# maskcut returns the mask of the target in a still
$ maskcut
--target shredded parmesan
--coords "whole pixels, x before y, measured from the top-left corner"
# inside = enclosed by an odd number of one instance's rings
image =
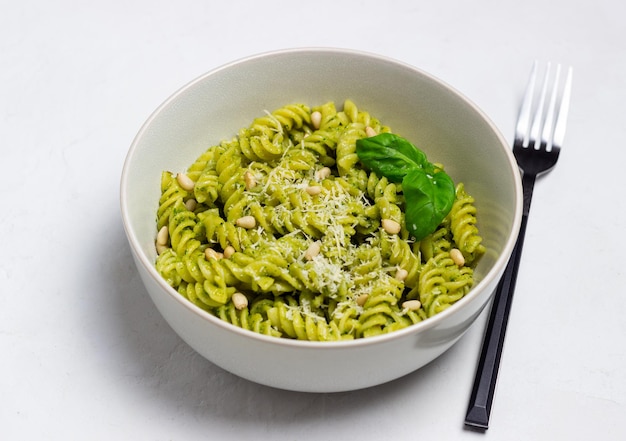
[[[397,271],[397,267],[383,268],[376,270],[376,274],[368,274],[366,283],[361,276],[353,274],[352,269],[357,260],[357,245],[350,242],[350,237],[346,232],[346,228],[356,228],[358,221],[352,218],[356,203],[366,210],[373,203],[363,191],[356,193],[352,187],[349,191],[343,178],[332,175],[321,184],[316,178],[316,174],[323,168],[321,164],[304,172],[290,168],[289,163],[293,164],[293,159],[284,160],[290,147],[286,147],[281,158],[276,160],[269,171],[256,171],[254,175],[258,186],[245,190],[258,204],[265,205],[270,201],[274,212],[272,223],[278,230],[291,229],[288,235],[302,236],[302,241],[277,241],[271,231],[266,231],[260,226],[256,229],[259,239],[252,246],[254,251],[263,252],[268,249],[274,249],[287,259],[300,259],[303,265],[299,275],[314,284],[313,289],[339,301],[333,312],[333,318],[341,318],[348,309],[361,313],[364,307],[357,303],[357,298],[372,291],[373,283],[383,277],[390,277],[391,273]],[[297,207],[298,212],[305,216],[313,216],[319,226],[324,228],[323,237],[311,237],[296,225],[294,214],[295,209],[294,205],[313,182],[320,187],[320,191],[312,195],[306,195],[306,204]],[[293,308],[306,315],[318,316],[311,311],[311,306],[307,303],[298,307],[288,306],[288,312],[291,316]],[[311,244],[317,241],[321,243],[321,250],[318,254],[307,259],[305,255]],[[375,239],[369,236],[361,246],[372,246]],[[299,145],[304,149],[304,142]],[[296,250],[294,246],[302,247]]]

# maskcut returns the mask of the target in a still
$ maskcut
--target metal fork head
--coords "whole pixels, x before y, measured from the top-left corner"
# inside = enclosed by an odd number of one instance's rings
[[[549,170],[556,162],[564,137],[572,85],[572,67],[568,68],[566,78],[562,85],[560,80],[562,67],[559,63],[553,71],[551,63],[548,63],[539,94],[535,89],[538,63],[534,62],[515,130],[514,152],[524,172],[538,173]],[[528,166],[521,162],[522,156],[530,156],[533,151],[544,158],[540,161],[535,161],[537,170],[527,170]]]

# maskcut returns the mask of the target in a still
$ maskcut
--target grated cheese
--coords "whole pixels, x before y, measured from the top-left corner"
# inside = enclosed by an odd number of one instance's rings
[[[320,182],[315,177],[317,172],[324,167],[320,164],[306,171],[289,168],[289,160],[284,159],[293,144],[284,148],[282,157],[271,164],[272,169],[267,172],[256,171],[257,187],[244,191],[260,204],[264,205],[271,200],[275,214],[273,222],[277,228],[283,229],[294,222],[292,217],[294,210],[292,195],[299,199],[313,181],[322,188],[319,194],[307,195],[306,204],[297,208],[305,216],[313,216],[325,230],[322,237],[311,237],[295,225],[288,235],[302,236],[303,240],[296,245],[287,241],[277,241],[271,232],[264,231],[260,225],[257,229],[259,240],[252,245],[255,253],[271,249],[306,263],[300,275],[313,283],[313,289],[338,301],[333,311],[333,318],[341,318],[347,310],[355,310],[360,314],[364,309],[355,302],[359,296],[370,292],[375,282],[395,271],[396,267],[378,268],[375,274],[367,274],[368,283],[359,282],[360,276],[353,274],[351,269],[357,261],[357,246],[350,241],[350,236],[346,234],[345,228],[356,228],[359,220],[352,220],[354,204],[359,204],[364,210],[374,204],[364,192],[350,188],[342,178],[332,174]],[[304,256],[310,244],[320,239],[323,247],[320,253],[307,262]],[[288,306],[288,311],[291,316],[295,309],[305,315],[319,316],[312,312],[308,303],[297,306]],[[376,239],[368,236],[362,246],[372,246]],[[300,141],[300,147],[304,149],[304,143]],[[282,195],[280,200],[276,200],[277,195]],[[296,250],[294,246],[301,247]]]

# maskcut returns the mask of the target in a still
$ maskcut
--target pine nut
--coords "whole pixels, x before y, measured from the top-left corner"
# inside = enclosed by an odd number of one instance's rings
[[[161,255],[164,251],[168,249],[169,248],[165,245],[164,245],[157,243],[156,246],[156,250],[158,255]]]
[[[463,266],[465,262],[464,256],[460,250],[456,248],[454,248],[450,250],[450,256],[454,263],[458,266]]]
[[[249,190],[254,187],[256,186],[256,180],[254,176],[250,171],[246,171],[244,175],[244,181],[246,189]]]
[[[237,292],[232,295],[231,299],[233,303],[233,304],[237,310],[241,310],[247,307],[248,305],[248,301],[247,297],[243,294],[239,292]]]
[[[407,277],[408,275],[408,271],[402,268],[398,268],[395,275],[395,279],[400,281],[404,281]]]
[[[314,259],[320,253],[321,249],[321,241],[317,241],[313,242],[306,251],[304,256],[306,260],[310,261]]]
[[[356,300],[357,305],[362,307],[366,302],[369,297],[369,295],[367,294],[362,294],[358,296]]]
[[[207,260],[214,259],[218,260],[224,257],[223,253],[218,252],[211,248],[206,248],[205,251],[205,256]]]
[[[311,113],[311,121],[313,128],[317,130],[318,129],[320,128],[322,116],[320,112],[319,111],[315,111]]]
[[[408,300],[402,303],[402,307],[403,309],[407,309],[413,311],[420,309],[421,305],[421,304],[419,300]]]
[[[230,258],[235,252],[236,251],[235,248],[229,245],[225,248],[223,254],[225,259],[226,258]]]
[[[195,199],[191,198],[185,202],[185,204],[186,208],[190,211],[194,212],[197,206],[197,202]]]
[[[256,227],[256,220],[253,216],[247,215],[249,216],[244,216],[236,220],[235,224],[240,227],[247,229],[251,229]]]
[[[156,243],[159,245],[166,245],[168,241],[168,228],[167,226],[163,226],[159,231],[156,238]]]
[[[314,196],[320,194],[322,190],[322,187],[320,186],[308,186],[306,189],[306,191],[309,195]]]
[[[378,134],[376,132],[372,127],[368,126],[365,129],[366,136],[368,137],[372,137]]]
[[[381,223],[384,230],[389,234],[398,234],[401,230],[401,225],[397,222],[391,219],[383,219]]]
[[[316,177],[318,180],[322,180],[327,178],[331,175],[331,171],[329,167],[324,167],[322,168],[316,172]]]
[[[194,189],[195,185],[194,181],[185,174],[183,173],[178,173],[176,178],[180,187],[187,191],[191,191]]]

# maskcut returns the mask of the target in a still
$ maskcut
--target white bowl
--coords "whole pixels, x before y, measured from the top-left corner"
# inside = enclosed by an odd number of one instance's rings
[[[260,384],[294,391],[329,392],[353,390],[378,385],[405,375],[429,363],[457,342],[479,315],[490,299],[513,248],[521,219],[522,194],[518,168],[506,142],[497,129],[475,105],[443,82],[412,66],[380,56],[348,50],[310,48],[278,51],[250,57],[218,68],[194,80],[175,93],[156,110],[142,127],[131,146],[124,165],[121,182],[121,208],[124,226],[140,276],[157,308],[173,329],[196,351],[223,369]],[[183,171],[210,146],[233,136],[265,110],[273,110],[289,103],[300,102],[312,106],[333,100],[340,106],[347,97],[442,163],[455,182],[462,181],[476,200],[480,231],[488,250],[475,270],[478,281],[465,297],[443,312],[413,326],[381,336],[340,342],[303,342],[259,335],[224,322],[191,304],[168,285],[155,270],[155,218],[160,192],[160,177],[163,170]]]

